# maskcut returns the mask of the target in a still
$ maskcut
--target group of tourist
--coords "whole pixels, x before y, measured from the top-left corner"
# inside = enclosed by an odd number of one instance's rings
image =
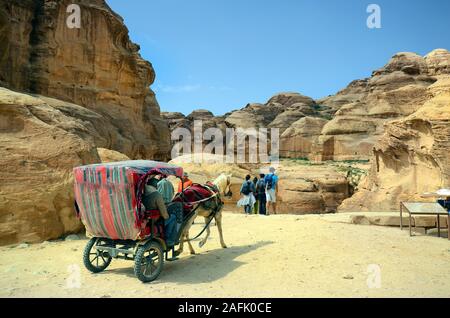
[[[269,170],[269,174],[266,175],[262,173],[257,177],[252,180],[250,175],[246,176],[240,190],[242,197],[238,202],[238,206],[244,207],[244,212],[247,214],[252,214],[269,215],[270,207],[272,207],[272,213],[276,215],[276,197],[278,177],[275,173],[275,168],[271,167]]]

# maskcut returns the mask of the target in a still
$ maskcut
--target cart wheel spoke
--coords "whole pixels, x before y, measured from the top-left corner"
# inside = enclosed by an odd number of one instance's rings
[[[109,254],[105,256],[103,251],[95,249],[96,246],[109,246],[113,247],[115,246],[114,242],[111,242],[108,240],[93,238],[88,243],[85,248],[83,256],[83,261],[86,268],[90,271],[94,273],[100,272],[104,270],[108,267],[111,262],[112,258]]]
[[[144,275],[147,275],[148,271],[149,269],[150,271],[149,275],[150,274],[152,273],[151,264],[146,264],[144,270]]]
[[[163,264],[164,260],[164,254],[162,246],[157,242],[150,242],[145,245],[141,246],[138,250],[136,255],[135,266],[135,273],[138,278],[143,282],[150,282],[156,279],[159,275],[162,269]]]
[[[106,262],[106,261],[103,255],[101,253],[100,256],[102,258],[103,262],[104,265]]]
[[[96,256],[92,259],[91,263],[92,261],[92,263],[97,260],[98,263],[98,256],[100,255],[96,254]],[[98,264],[97,265],[98,267]]]

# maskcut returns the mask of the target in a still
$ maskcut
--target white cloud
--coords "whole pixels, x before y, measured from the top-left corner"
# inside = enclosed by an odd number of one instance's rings
[[[185,85],[177,86],[168,85],[158,84],[155,86],[155,90],[158,91],[166,93],[181,93],[197,91],[201,89],[201,85],[196,84],[194,85],[189,84]]]

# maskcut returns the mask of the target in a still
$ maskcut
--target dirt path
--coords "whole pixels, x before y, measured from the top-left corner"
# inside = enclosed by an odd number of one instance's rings
[[[86,240],[38,244],[23,248],[0,247],[0,297],[236,297],[420,297],[450,297],[450,244],[449,240],[422,236],[410,238],[407,233],[394,228],[355,225],[340,223],[331,216],[247,216],[225,213],[224,218],[225,240],[230,248],[221,250],[216,229],[212,227],[212,236],[204,248],[200,250],[195,242],[197,255],[184,254],[178,262],[166,263],[159,279],[153,283],[143,285],[134,276],[131,262],[115,260],[104,273],[93,275],[82,266],[82,254]],[[77,285],[77,276],[80,280],[80,288],[68,288],[68,284]],[[193,231],[200,229],[197,223]],[[381,276],[375,275],[379,268]]]

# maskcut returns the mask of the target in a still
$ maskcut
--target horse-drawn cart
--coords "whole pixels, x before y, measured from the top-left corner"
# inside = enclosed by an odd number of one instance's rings
[[[172,261],[176,259],[174,247],[180,243],[184,228],[192,223],[196,208],[191,204],[182,201],[170,203],[168,207],[169,214],[176,214],[176,237],[174,246],[168,246],[164,236],[164,222],[158,211],[146,211],[142,203],[142,198],[147,180],[158,175],[174,176],[181,179],[183,175],[183,168],[160,162],[142,160],[100,164],[78,167],[74,169],[76,210],[82,222],[85,226],[87,235],[91,238],[84,251],[83,259],[85,267],[93,273],[99,273],[108,267],[113,258],[117,259],[134,260],[134,271],[137,278],[143,282],[149,282],[155,280],[162,271],[164,260]]]

